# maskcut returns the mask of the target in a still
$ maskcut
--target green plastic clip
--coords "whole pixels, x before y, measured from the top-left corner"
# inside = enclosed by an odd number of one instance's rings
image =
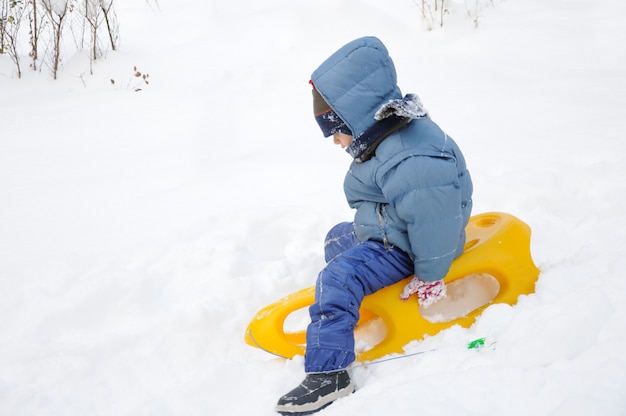
[[[470,349],[480,349],[484,347],[485,343],[485,339],[484,337],[472,341],[468,344],[467,348]]]

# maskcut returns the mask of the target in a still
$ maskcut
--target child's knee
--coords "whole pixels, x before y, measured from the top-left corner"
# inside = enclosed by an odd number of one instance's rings
[[[327,233],[324,244],[325,256],[326,262],[329,262],[340,254],[346,250],[360,243],[359,242],[356,236],[353,223],[349,222],[343,222],[336,225]]]

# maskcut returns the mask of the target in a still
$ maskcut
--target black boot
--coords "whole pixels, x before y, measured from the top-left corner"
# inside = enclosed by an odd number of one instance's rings
[[[276,411],[281,414],[287,416],[300,416],[313,414],[327,406],[337,399],[351,394],[355,389],[354,385],[349,376],[347,371],[342,371],[327,373],[313,373],[307,374],[306,378],[294,389],[280,398],[276,407]]]

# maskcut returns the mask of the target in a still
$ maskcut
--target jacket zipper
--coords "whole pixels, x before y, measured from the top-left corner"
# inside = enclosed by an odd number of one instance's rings
[[[388,239],[386,234],[385,217],[383,211],[383,206],[380,202],[377,205],[377,215],[379,224],[381,231],[384,246],[386,251],[390,251],[393,247],[389,244]]]

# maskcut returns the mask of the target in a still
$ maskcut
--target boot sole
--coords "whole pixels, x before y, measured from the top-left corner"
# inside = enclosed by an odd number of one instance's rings
[[[319,397],[317,401],[300,405],[276,405],[276,411],[283,416],[304,416],[313,414],[323,409],[331,404],[338,399],[347,396],[355,391],[355,386],[353,381],[351,380],[349,384],[344,388],[322,397]]]

